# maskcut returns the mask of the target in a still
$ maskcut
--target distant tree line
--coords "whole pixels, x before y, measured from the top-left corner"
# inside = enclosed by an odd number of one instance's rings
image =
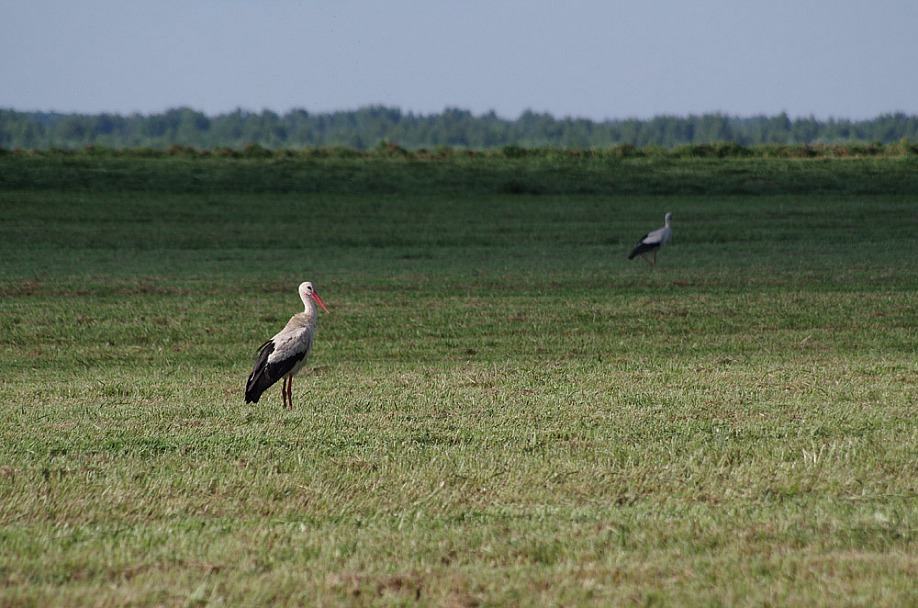
[[[132,114],[126,116],[106,113],[91,115],[0,110],[0,149],[75,149],[91,146],[114,148],[165,148],[179,146],[203,149],[234,148],[255,145],[269,149],[344,147],[359,150],[373,149],[383,143],[392,143],[409,150],[447,148],[492,149],[507,146],[585,149],[626,145],[640,147],[654,146],[669,147],[729,142],[742,146],[817,144],[829,145],[865,142],[884,144],[918,139],[918,116],[895,113],[859,121],[840,119],[790,118],[786,113],[770,116],[734,117],[719,113],[698,115],[595,121],[579,118],[556,118],[549,114],[527,111],[514,120],[499,117],[493,112],[480,115],[451,107],[438,114],[422,115],[382,106],[370,106],[351,111],[315,113],[297,109],[282,115],[267,110],[257,113],[241,110],[213,116],[185,107],[151,115]]]

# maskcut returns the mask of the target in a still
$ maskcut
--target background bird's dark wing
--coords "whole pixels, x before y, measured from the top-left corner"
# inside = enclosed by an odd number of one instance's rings
[[[649,244],[645,243],[645,241],[651,233],[647,233],[640,238],[638,243],[636,247],[632,250],[628,257],[629,260],[634,258],[642,253],[653,250],[657,246],[654,244]]]

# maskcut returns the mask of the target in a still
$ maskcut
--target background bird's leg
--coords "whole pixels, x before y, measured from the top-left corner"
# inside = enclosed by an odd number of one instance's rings
[[[287,387],[290,377],[285,375],[282,379],[282,400],[283,408],[286,409],[287,405]]]
[[[292,376],[290,376],[288,380],[287,389],[287,395],[288,409],[292,411],[293,410],[292,395]]]
[[[641,256],[644,261],[650,266],[648,267],[653,267],[653,263],[647,258],[646,254],[643,254],[642,252]]]

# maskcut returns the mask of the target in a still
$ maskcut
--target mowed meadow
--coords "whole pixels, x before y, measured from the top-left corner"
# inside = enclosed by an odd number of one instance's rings
[[[73,154],[5,153],[0,159],[0,600],[3,606],[439,605],[456,606],[702,605],[707,606],[913,606],[918,604],[918,168],[915,158],[623,158],[568,155],[430,155],[228,158],[182,154],[148,157],[87,151]],[[258,346],[302,308],[295,289],[304,280],[312,281],[332,313],[321,313],[310,363],[293,382],[294,411],[282,410],[279,385],[254,405],[243,404],[243,388]],[[654,268],[625,257],[640,235],[661,225],[665,211],[673,212],[673,239]]]

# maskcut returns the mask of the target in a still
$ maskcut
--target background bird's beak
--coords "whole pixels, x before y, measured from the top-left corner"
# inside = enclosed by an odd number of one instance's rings
[[[313,291],[311,295],[311,296],[319,305],[326,312],[330,314],[330,312],[322,301],[317,292]]]

